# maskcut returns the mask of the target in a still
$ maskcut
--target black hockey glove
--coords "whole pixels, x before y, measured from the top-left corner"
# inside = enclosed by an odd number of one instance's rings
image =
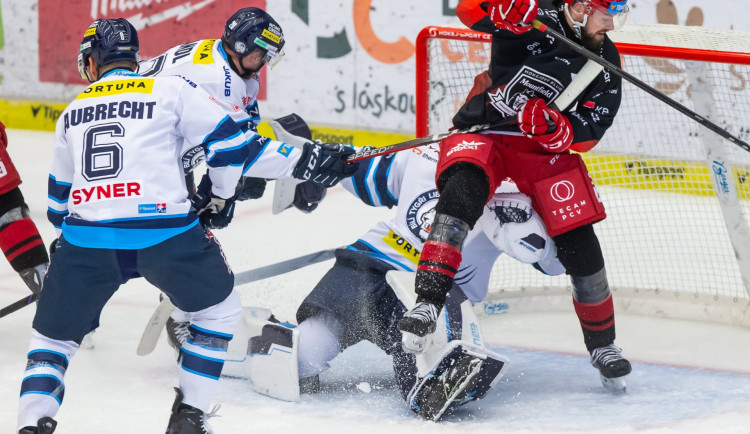
[[[318,184],[311,181],[307,181],[299,184],[298,183],[295,189],[295,194],[293,202],[294,207],[305,213],[309,213],[315,210],[325,197],[326,195],[326,188]]]
[[[211,192],[211,183],[209,175],[205,173],[199,185],[196,192],[191,199],[191,203],[192,209],[199,217],[200,224],[207,229],[221,229],[227,227],[231,221],[233,217],[236,195],[228,199],[224,199],[214,195]]]
[[[238,183],[235,195],[237,196],[237,200],[242,201],[252,199],[258,199],[262,197],[267,183],[265,179],[261,178],[247,177],[242,176]]]
[[[352,149],[339,144],[319,143],[305,143],[302,150],[302,154],[299,161],[293,171],[292,175],[297,179],[308,180],[321,185],[326,188],[334,186],[342,179],[353,175],[356,171],[358,167],[358,163],[347,163],[343,159],[356,152]]]

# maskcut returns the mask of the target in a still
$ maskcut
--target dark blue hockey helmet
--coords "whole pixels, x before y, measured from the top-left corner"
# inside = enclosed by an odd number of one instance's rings
[[[139,58],[139,42],[137,32],[133,25],[123,18],[116,19],[100,19],[93,22],[85,32],[80,47],[80,52],[78,58],[78,68],[82,78],[91,82],[96,81],[98,77],[93,79],[87,76],[86,68],[89,58],[93,58],[97,65],[101,67],[115,62],[126,61],[131,62],[137,65]]]
[[[264,54],[262,62],[272,67],[280,60],[283,55],[282,49],[285,42],[281,27],[270,15],[261,9],[252,7],[239,9],[226,23],[222,41],[233,51],[243,58],[257,50],[262,50]]]

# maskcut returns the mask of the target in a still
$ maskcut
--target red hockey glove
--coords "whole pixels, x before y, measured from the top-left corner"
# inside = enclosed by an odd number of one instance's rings
[[[537,0],[494,0],[490,2],[487,10],[491,21],[500,29],[508,30],[515,33],[520,34],[532,29],[531,24],[538,14],[538,4]]]
[[[556,110],[549,108],[544,100],[540,98],[534,98],[527,101],[516,114],[521,132],[528,138],[538,141],[542,147],[551,152],[559,153],[567,150],[572,143],[573,137],[572,126],[568,118]]]
[[[7,137],[4,124],[0,121],[0,147],[5,148],[7,148]]]

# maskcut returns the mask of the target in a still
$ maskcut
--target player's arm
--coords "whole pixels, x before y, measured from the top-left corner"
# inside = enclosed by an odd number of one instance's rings
[[[463,24],[473,30],[492,34],[500,32],[519,34],[532,30],[531,23],[537,16],[538,10],[538,0],[461,0],[456,9],[456,14]]]
[[[549,107],[545,101],[540,98],[535,98],[528,101],[521,107],[517,114],[517,118],[521,132],[527,137],[537,141],[546,150],[557,153],[573,150],[579,152],[586,152],[593,148],[601,139],[606,131],[612,124],[621,102],[621,80],[604,69],[577,101],[577,105],[574,110],[562,112]],[[606,59],[619,66],[619,56]]]
[[[582,95],[578,100],[577,109],[565,114],[571,123],[574,139],[570,149],[579,152],[586,152],[592,149],[601,139],[606,131],[613,123],[620,106],[622,97],[622,78],[604,70],[597,78],[595,82]],[[620,57],[612,45],[611,48],[612,53],[604,58],[620,67]]]
[[[363,161],[353,176],[342,181],[342,186],[366,204],[372,206],[385,206],[389,208],[398,205],[398,201],[404,169],[411,152],[399,152],[373,158]]]
[[[74,167],[65,132],[65,125],[64,120],[68,114],[64,112],[57,122],[53,150],[52,166],[50,172],[48,182],[48,204],[47,217],[54,227],[58,236],[61,234],[63,221],[68,214],[70,201],[74,204],[81,199],[78,195],[71,196],[71,190],[74,174]]]
[[[36,226],[30,217],[28,207],[18,186],[21,180],[6,151],[7,141],[4,125],[0,122],[0,162],[5,170],[4,175],[0,181],[0,248],[13,269],[18,273],[32,292],[38,292],[41,288],[42,278],[46,270],[49,259],[43,242]]]
[[[212,194],[218,198],[227,199],[234,195],[236,185],[242,174],[242,169],[249,155],[249,149],[246,143],[246,137],[223,106],[201,89],[186,82],[181,85],[179,92],[180,98],[176,107],[176,113],[178,117],[178,130],[189,143],[198,144],[203,148],[212,185]]]

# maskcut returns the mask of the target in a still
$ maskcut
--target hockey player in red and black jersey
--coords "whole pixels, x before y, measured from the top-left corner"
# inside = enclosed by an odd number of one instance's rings
[[[43,241],[36,226],[29,216],[29,209],[20,190],[21,179],[7,152],[7,136],[5,132],[5,127],[0,121],[0,248],[13,268],[21,277],[31,291],[35,293],[41,290],[41,285],[49,260]]]
[[[435,330],[437,316],[443,306],[462,257],[462,246],[467,234],[482,214],[484,205],[504,178],[512,178],[521,192],[529,196],[558,248],[558,258],[571,278],[574,302],[592,365],[597,368],[606,387],[621,391],[625,388],[624,376],[630,373],[632,367],[615,344],[614,310],[602,253],[592,225],[607,216],[581,156],[570,151],[585,152],[594,147],[612,123],[621,101],[621,80],[604,69],[578,97],[572,107],[550,108],[588,59],[530,25],[535,18],[618,66],[618,51],[606,34],[624,23],[628,9],[625,0],[462,0],[457,7],[457,16],[471,29],[493,34],[491,58],[488,71],[477,78],[470,97],[453,119],[455,127],[462,128],[513,117],[519,122],[502,130],[452,136],[441,141],[436,183],[441,195],[436,208],[436,217],[420,258],[416,279],[417,303],[399,323],[405,350],[418,352],[427,336]]]

